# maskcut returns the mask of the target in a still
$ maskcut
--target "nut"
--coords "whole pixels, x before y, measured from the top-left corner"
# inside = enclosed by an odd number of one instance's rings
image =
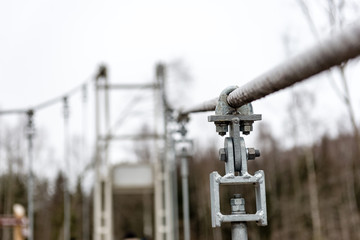
[[[231,208],[232,214],[241,213],[245,214],[246,213],[245,208],[245,199],[240,196],[241,197],[236,196],[239,194],[235,194],[233,199],[232,197],[230,201]]]
[[[251,148],[247,148],[247,154],[248,160],[254,160],[255,158],[260,156],[260,151],[257,149]]]
[[[226,162],[227,161],[227,157],[226,150],[224,148],[220,148],[219,151],[219,160],[222,161]]]
[[[248,132],[252,131],[252,126],[245,125],[244,127],[244,131]]]
[[[226,134],[228,131],[228,124],[224,123],[226,124],[222,123],[217,123],[215,124],[216,126],[216,132],[218,132],[218,134],[222,136],[226,135]]]
[[[243,134],[247,135],[251,133],[250,132],[253,130],[252,122],[243,122],[240,127],[240,131],[241,130]]]

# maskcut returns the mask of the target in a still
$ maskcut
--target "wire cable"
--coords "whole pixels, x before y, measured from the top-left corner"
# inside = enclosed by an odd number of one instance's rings
[[[93,76],[90,76],[79,85],[69,91],[62,94],[61,95],[51,99],[45,101],[32,107],[20,109],[18,109],[0,110],[0,115],[20,114],[26,114],[28,110],[28,109],[32,109],[34,112],[46,108],[63,101],[64,97],[68,99],[75,94],[79,92],[83,89],[83,87],[90,83],[94,78]]]
[[[236,108],[261,98],[309,78],[312,76],[348,61],[360,55],[360,19],[343,30],[325,39],[311,48],[279,65],[230,93],[227,100],[230,106]],[[180,111],[180,115],[185,115],[190,113],[210,111],[215,110],[217,102],[217,98],[198,105],[193,106]]]

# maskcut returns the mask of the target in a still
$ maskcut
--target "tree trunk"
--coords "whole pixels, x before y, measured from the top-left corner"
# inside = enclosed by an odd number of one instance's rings
[[[312,223],[313,233],[313,240],[321,240],[323,239],[321,222],[319,204],[318,195],[317,184],[317,180],[315,168],[314,163],[314,157],[311,149],[304,149],[305,153],[305,157],[307,170],[308,174],[308,183],[309,193],[310,207]]]

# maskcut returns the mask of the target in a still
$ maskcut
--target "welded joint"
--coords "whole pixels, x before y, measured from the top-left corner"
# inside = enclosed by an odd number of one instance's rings
[[[266,197],[264,175],[263,171],[259,169],[254,175],[248,174],[250,176],[234,176],[232,179],[227,176],[222,176],[217,172],[215,171],[210,174],[210,185],[211,205],[212,227],[220,227],[222,222],[239,222],[256,221],[259,226],[266,226],[267,224]],[[245,214],[247,213],[239,214],[226,215],[220,212],[220,185],[241,185],[244,184],[254,184],[255,188],[256,208],[256,214]]]

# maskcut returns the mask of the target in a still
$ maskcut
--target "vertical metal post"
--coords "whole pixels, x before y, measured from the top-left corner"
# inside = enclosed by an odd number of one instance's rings
[[[181,159],[181,166],[182,186],[183,207],[183,215],[184,235],[184,240],[190,240],[190,225],[189,208],[189,204],[188,183],[188,161],[186,148],[183,148],[182,153],[183,153],[183,157]]]
[[[102,112],[100,106],[101,102],[99,88],[99,80],[100,78],[104,79],[106,85],[108,85],[106,68],[105,66],[101,66],[95,82],[95,96],[96,142],[95,180],[94,199],[94,240],[112,240],[112,188],[108,164],[108,153],[109,149],[106,138],[105,143],[101,144],[100,141],[100,137],[102,133],[109,133],[109,124],[110,119],[109,112],[110,112],[109,105],[109,98],[108,89],[106,88],[102,95],[101,94],[104,106],[104,124],[101,120],[101,116]]]
[[[95,144],[96,148],[95,159],[95,169],[94,192],[94,230],[93,234],[94,236],[94,240],[101,240],[101,195],[100,168],[100,148],[99,144],[100,132],[100,105],[98,82],[99,82],[99,78],[98,76],[95,80]]]
[[[163,220],[165,212],[164,213],[163,192],[163,179],[162,162],[159,155],[159,147],[157,141],[154,141],[154,149],[156,149],[154,153],[154,159],[156,160],[155,165],[155,187],[154,192],[155,224],[155,239],[158,240],[165,240],[165,235],[164,231],[165,231]],[[156,117],[155,120],[157,119]]]
[[[109,152],[110,146],[109,141],[111,141],[107,139],[106,146],[108,146],[104,149],[105,153],[105,170],[106,174],[105,179],[105,210],[107,226],[106,225],[107,231],[107,235],[106,239],[108,240],[112,240],[113,238],[113,221],[112,208],[113,210],[112,201],[113,197],[112,188],[112,183],[110,171],[109,156]],[[105,131],[110,133],[111,135],[110,128],[110,97],[109,90],[107,87],[105,90]],[[106,74],[105,79],[105,84],[109,83],[108,79]]]
[[[248,238],[247,232],[247,228],[246,223],[242,222],[233,222],[231,223],[232,235],[232,240],[247,240]]]
[[[166,216],[165,211],[164,188],[164,165],[163,158],[160,152],[159,142],[155,140],[154,143],[155,175],[155,184],[154,195],[155,202],[154,200],[155,214],[155,240],[165,240],[166,234]],[[157,106],[162,106],[161,87],[154,89],[154,105],[155,103],[154,112],[154,123],[155,133],[158,135],[162,135],[161,129],[158,122],[161,122],[159,107]],[[156,80],[158,85],[160,86],[158,68],[156,68]]]
[[[188,116],[182,116],[182,118],[178,120],[180,124],[180,128],[177,132],[181,133],[182,139],[177,142],[180,143],[188,143],[188,146],[181,149],[181,153],[178,156],[180,157],[181,165],[182,191],[183,205],[183,222],[184,240],[190,240],[190,222],[189,205],[189,201],[188,178],[188,158],[190,157],[189,152],[192,145],[192,141],[185,138],[187,131],[185,125],[189,120]]]
[[[88,85],[84,84],[82,92],[82,111],[83,109],[82,116],[82,160],[83,164],[85,164],[87,160],[86,148],[87,130],[88,125],[87,124],[87,86]],[[82,201],[82,236],[83,240],[89,240],[89,225],[90,227],[89,220],[89,203],[88,199],[85,194],[84,190],[83,188]]]
[[[70,240],[70,217],[71,211],[70,207],[69,184],[70,171],[69,152],[69,140],[70,142],[69,133],[69,108],[68,101],[67,97],[63,97],[63,107],[64,129],[64,161],[65,165],[64,178],[64,184],[63,188],[64,194],[64,240]]]
[[[163,153],[161,157],[161,163],[162,175],[164,176],[162,180],[162,186],[163,184],[162,192],[164,203],[165,216],[163,220],[165,231],[165,240],[174,240],[174,223],[173,200],[173,190],[172,186],[171,163],[169,160],[169,149],[168,122],[168,111],[169,111],[166,97],[165,76],[165,65],[159,63],[156,68],[156,74],[159,86],[160,86],[161,104],[161,109],[163,112],[163,134],[164,136]]]
[[[172,186],[171,185],[172,193],[172,207],[173,227],[173,232],[174,240],[179,240],[179,228],[178,230],[179,225],[178,216],[179,218],[178,207],[178,194],[177,177],[178,179],[177,172],[176,156],[175,149],[175,142],[171,135],[170,134],[169,139],[170,145],[168,149],[169,153],[169,157],[170,173],[171,178],[170,178]]]
[[[104,168],[105,166],[104,172],[105,176],[104,177],[104,195],[105,193],[104,200],[104,217],[106,237],[104,238],[107,240],[112,240],[113,234],[113,227],[112,204],[112,184],[110,171],[109,166],[109,150],[110,148],[109,139],[106,139],[105,145],[106,147],[101,151],[104,151]],[[109,88],[105,88],[104,97],[105,109],[105,133],[109,133],[111,136],[110,127],[110,109]],[[108,79],[106,70],[105,66],[102,67],[105,68],[105,74],[103,75],[106,85],[108,85]]]
[[[248,240],[247,229],[246,223],[244,222],[231,222],[232,239],[235,240]],[[234,198],[232,198],[230,202],[231,204],[231,208],[232,214],[244,214],[246,213],[245,208],[245,199],[240,196],[242,195],[238,194],[234,194]]]
[[[28,150],[28,179],[27,183],[28,193],[28,209],[29,227],[28,240],[33,240],[34,238],[34,219],[33,198],[33,167],[32,169],[33,161],[33,139],[35,130],[34,129],[34,111],[30,109],[27,113],[28,122],[27,124],[27,128]]]

